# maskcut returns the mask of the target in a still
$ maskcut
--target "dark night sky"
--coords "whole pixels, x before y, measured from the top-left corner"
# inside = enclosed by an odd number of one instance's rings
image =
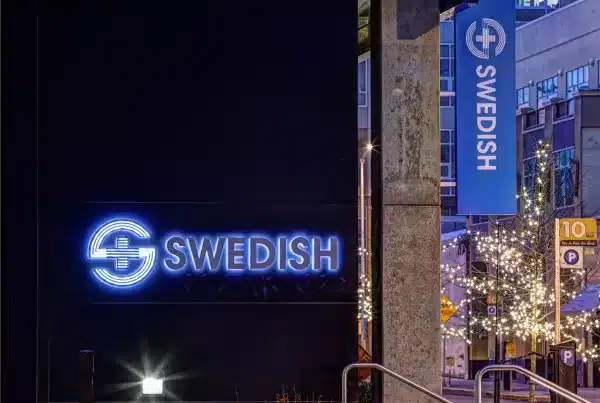
[[[271,399],[281,383],[294,383],[308,393],[336,394],[342,367],[357,355],[353,297],[357,279],[353,248],[356,241],[356,4],[348,1],[298,2],[233,0],[212,2],[192,1],[49,1],[28,10],[26,2],[14,3],[3,15],[9,25],[3,24],[4,81],[3,106],[10,102],[10,112],[3,112],[3,217],[3,282],[3,338],[10,337],[7,372],[2,377],[14,387],[6,400],[35,401],[36,294],[40,304],[39,355],[39,388],[40,402],[48,396],[46,371],[52,371],[51,398],[73,400],[73,365],[77,348],[97,349],[99,377],[111,373],[111,358],[127,356],[144,338],[155,354],[173,354],[172,371],[192,371],[195,378],[180,383],[181,397],[226,400],[239,388],[243,399]],[[309,284],[278,283],[285,300],[332,304],[280,305],[252,297],[251,289],[262,286],[259,279],[236,285],[242,305],[92,305],[91,301],[110,301],[110,297],[93,297],[81,268],[78,242],[91,220],[113,210],[149,214],[158,225],[185,225],[224,230],[258,225],[277,232],[298,226],[317,231],[339,231],[348,250],[344,268],[345,282],[316,281]],[[152,302],[158,292],[162,301],[181,302],[181,292],[166,292],[159,283],[150,294],[137,296],[130,301]],[[206,286],[201,298],[185,297],[186,301],[222,301],[221,295],[207,293]],[[254,370],[249,366],[254,360],[271,362],[274,355],[283,361]],[[39,213],[39,243],[35,224]],[[4,322],[10,315],[10,333]],[[99,387],[111,382],[100,378]],[[36,85],[39,110],[36,115]]]

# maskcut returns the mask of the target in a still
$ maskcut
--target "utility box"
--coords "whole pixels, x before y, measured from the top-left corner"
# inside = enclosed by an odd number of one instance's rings
[[[550,346],[550,352],[549,357],[550,363],[548,375],[550,380],[559,386],[577,394],[576,348],[576,341],[568,341]],[[568,403],[569,401],[561,397],[550,391],[551,403]]]

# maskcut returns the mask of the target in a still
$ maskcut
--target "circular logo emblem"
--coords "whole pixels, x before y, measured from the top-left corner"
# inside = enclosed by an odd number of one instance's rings
[[[476,22],[472,23],[467,30],[466,35],[466,44],[470,52],[476,57],[482,59],[489,59],[492,52],[496,56],[500,55],[504,49],[506,44],[506,34],[502,26],[495,20],[487,18],[483,18],[482,21],[480,34],[475,33],[477,26]]]
[[[141,284],[152,272],[156,262],[156,251],[154,247],[138,247],[131,244],[142,240],[147,241],[151,239],[151,234],[143,225],[132,220],[122,219],[107,221],[95,230],[89,240],[87,250],[87,257],[92,265],[92,273],[96,279],[108,286],[120,288],[132,287]]]

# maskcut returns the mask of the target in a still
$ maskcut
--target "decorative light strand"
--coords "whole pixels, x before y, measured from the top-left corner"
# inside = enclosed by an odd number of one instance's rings
[[[372,284],[370,278],[366,275],[362,275],[359,277],[358,298],[358,316],[359,320],[367,320],[368,322],[372,321],[373,317],[372,292]]]
[[[554,251],[553,213],[549,195],[551,188],[552,150],[550,145],[539,141],[531,180],[516,197],[521,200],[522,208],[512,228],[495,225],[489,233],[467,233],[442,246],[442,254],[455,250],[467,239],[472,242],[476,259],[500,270],[498,283],[495,274],[488,272],[467,274],[464,264],[441,264],[441,273],[445,285],[464,288],[464,299],[455,304],[458,316],[463,322],[441,325],[444,337],[454,336],[464,338],[469,344],[468,335],[481,331],[517,338],[525,341],[535,336],[538,341],[555,342],[554,318],[555,294],[553,277],[554,269],[553,261]],[[578,355],[584,361],[600,359],[600,345],[585,346],[582,340],[583,332],[600,334],[600,303],[591,311],[581,311],[569,316],[563,316],[560,326],[562,339],[576,339]],[[571,270],[561,280],[561,305],[571,302],[578,296],[577,287],[592,268]],[[484,298],[491,295],[500,295],[503,310],[499,321],[477,308],[487,305]]]

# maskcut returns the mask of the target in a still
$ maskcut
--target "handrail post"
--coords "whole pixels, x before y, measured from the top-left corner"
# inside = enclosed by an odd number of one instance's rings
[[[404,377],[377,363],[372,363],[360,362],[358,363],[351,363],[345,367],[342,373],[342,403],[347,403],[348,401],[347,390],[348,374],[351,369],[358,368],[368,368],[375,369],[421,392],[426,395],[443,403],[453,403],[448,400]]]
[[[350,370],[352,367],[349,365],[344,368],[342,375],[342,403],[347,403],[347,398],[348,392],[347,388],[348,378],[348,374]]]
[[[480,400],[479,397],[482,393],[481,394],[482,384],[482,377],[484,373],[481,369],[480,371],[478,371],[475,377],[474,387],[474,391],[475,401],[477,402]]]
[[[478,371],[475,377],[475,389],[474,391],[475,403],[482,403],[482,378],[484,374],[488,372],[509,371],[516,371],[530,378],[535,383],[539,384],[545,387],[568,400],[578,403],[592,403],[566,389],[561,387],[538,375],[517,365],[504,365],[496,364],[494,365],[490,365]]]

